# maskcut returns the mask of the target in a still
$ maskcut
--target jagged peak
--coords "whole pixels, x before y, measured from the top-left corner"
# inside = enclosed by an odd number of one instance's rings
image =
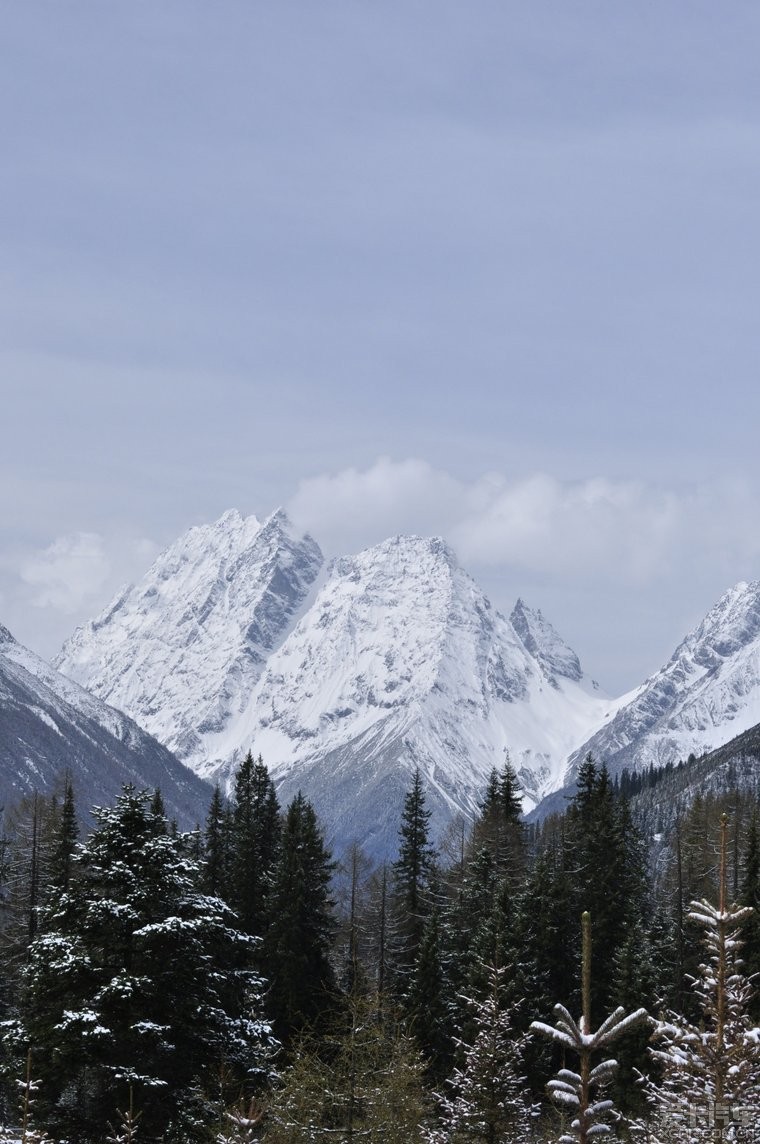
[[[0,622],[0,646],[14,644],[17,642],[9,630]]]
[[[510,622],[527,650],[550,674],[578,681],[582,678],[583,673],[577,655],[562,638],[553,626],[544,616],[541,610],[529,607],[522,598],[518,598],[510,616]]]
[[[728,658],[760,636],[760,581],[747,581],[741,580],[720,597],[697,627],[685,637],[674,653],[671,662],[691,655],[700,663],[706,663],[715,657]]]

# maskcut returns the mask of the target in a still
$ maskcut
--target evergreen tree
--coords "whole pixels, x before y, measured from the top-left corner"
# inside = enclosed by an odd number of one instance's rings
[[[504,1007],[506,969],[490,966],[482,969],[489,982],[485,999],[466,999],[474,1032],[471,1043],[456,1041],[463,1058],[447,1082],[448,1092],[438,1097],[441,1126],[428,1134],[428,1144],[465,1144],[479,1141],[483,1144],[502,1144],[507,1141],[523,1142],[529,1137],[534,1109],[527,1091],[521,1055],[525,1040],[515,1034],[509,1011]]]
[[[274,786],[261,756],[255,761],[249,750],[235,777],[232,805],[231,865],[230,903],[238,914],[243,929],[248,933],[261,934],[265,927],[267,899],[271,876],[277,856],[281,829],[279,807]]]
[[[56,891],[64,892],[69,889],[74,863],[74,857],[79,835],[79,831],[73,786],[70,775],[66,774],[64,796],[59,821],[56,828],[51,849],[51,885]]]
[[[646,918],[648,889],[645,846],[631,819],[627,803],[617,798],[605,767],[598,768],[589,755],[579,769],[577,793],[566,815],[564,864],[570,886],[571,914],[575,920],[586,910],[593,916],[595,935],[592,974],[592,1018],[598,1021],[613,1003],[613,978],[605,966],[618,955],[632,930],[641,929]],[[573,949],[580,945],[576,921],[572,938]]]
[[[46,910],[44,931],[31,945],[20,1036],[34,1046],[36,1066],[42,1080],[40,1101],[54,1130],[73,1140],[102,1141],[107,1127],[125,1106],[130,1084],[142,1110],[141,1132],[159,1134],[177,1120],[192,1086],[223,1058],[244,1077],[266,1066],[266,1028],[255,1016],[258,982],[250,967],[251,939],[235,931],[232,915],[222,901],[196,891],[198,873],[181,838],[172,837],[148,806],[148,796],[127,786],[113,809],[95,809],[97,827],[74,857],[76,872],[67,891]]]
[[[203,843],[202,872],[201,883],[206,892],[229,901],[230,895],[231,839],[230,819],[220,787],[217,782],[214,787],[206,821]]]
[[[605,1097],[599,1099],[598,1088],[608,1083],[617,1069],[617,1061],[608,1057],[594,1064],[594,1057],[607,1049],[613,1041],[649,1020],[646,1010],[641,1008],[627,1015],[622,1007],[616,1009],[592,1033],[591,1012],[592,982],[591,918],[588,912],[584,912],[582,922],[582,1016],[577,1022],[562,1004],[555,1005],[555,1026],[538,1021],[532,1023],[531,1030],[578,1057],[578,1073],[564,1066],[547,1086],[550,1097],[558,1107],[573,1116],[568,1129],[559,1137],[559,1144],[585,1144],[610,1132],[606,1119],[614,1110],[612,1100]]]
[[[508,878],[514,890],[519,884],[524,874],[526,861],[525,831],[522,822],[522,794],[516,772],[507,755],[500,774],[493,768],[487,785],[482,811],[473,829],[473,848],[476,852],[485,846],[493,858],[496,872],[500,878]]]
[[[740,905],[751,908],[752,912],[745,920],[742,927],[742,956],[747,975],[752,978],[760,974],[760,838],[758,828],[757,813],[752,818],[748,835],[741,888]],[[760,1023],[760,990],[755,989],[755,994],[749,1004],[749,1012],[753,1019]]]
[[[435,909],[426,922],[409,989],[404,999],[404,1008],[411,1030],[428,1064],[428,1074],[434,1080],[442,1080],[449,1070],[452,1062],[452,1026],[448,984],[441,955],[438,915]]]
[[[299,792],[288,807],[283,827],[279,860],[273,878],[271,922],[264,939],[264,958],[269,984],[268,1000],[278,1036],[288,1043],[305,1028],[319,1028],[335,1002],[336,984],[330,956],[335,927],[330,889],[333,864],[324,843],[312,804]]]
[[[407,979],[416,961],[426,922],[432,907],[431,881],[435,870],[435,852],[429,841],[429,828],[430,812],[427,808],[420,772],[416,769],[411,789],[405,797],[399,833],[399,856],[394,866],[394,900],[395,930],[394,968],[397,975]]]
[[[652,1053],[662,1069],[662,1079],[648,1083],[647,1091],[656,1113],[651,1139],[655,1142],[669,1140],[676,1144],[694,1144],[741,1139],[741,1129],[760,1123],[760,1028],[753,1027],[748,1010],[753,990],[743,973],[739,956],[741,927],[751,915],[751,908],[727,905],[727,818],[722,816],[717,907],[706,900],[691,902],[691,920],[702,929],[707,958],[701,965],[693,986],[702,1016],[698,1025],[679,1014],[670,1014],[656,1026],[659,1043]]]

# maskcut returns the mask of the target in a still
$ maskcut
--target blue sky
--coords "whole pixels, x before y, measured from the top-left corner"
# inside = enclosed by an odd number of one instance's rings
[[[332,552],[348,551],[397,531],[442,532],[499,605],[508,609],[518,594],[543,609],[606,687],[619,692],[656,668],[720,594],[738,579],[760,577],[757,365],[760,303],[760,75],[756,64],[760,11],[755,4],[560,2],[246,2],[29,0],[0,7],[5,51],[0,104],[5,173],[0,183],[0,433],[0,621],[45,655],[180,532],[233,506],[262,515],[281,503]]]

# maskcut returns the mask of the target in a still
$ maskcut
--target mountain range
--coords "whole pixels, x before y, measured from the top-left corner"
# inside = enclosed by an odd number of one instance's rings
[[[7,807],[36,791],[59,791],[66,771],[73,781],[80,810],[85,814],[92,805],[110,805],[127,782],[141,788],[160,789],[168,815],[186,829],[204,820],[208,804],[209,787],[131,719],[100,701],[16,641],[7,628],[0,625],[0,806]]]
[[[212,524],[193,528],[165,551],[137,585],[123,589],[101,615],[75,632],[54,662],[58,670],[131,717],[202,777],[227,784],[246,751],[264,756],[284,801],[301,788],[314,801],[337,848],[357,838],[376,856],[393,852],[401,804],[416,767],[425,779],[434,834],[475,813],[489,772],[508,754],[519,773],[529,809],[553,791],[569,792],[579,762],[589,750],[615,773],[701,754],[760,721],[760,584],[740,583],[723,597],[664,667],[636,690],[612,699],[583,670],[576,656],[540,611],[519,600],[508,617],[497,612],[442,539],[400,535],[352,556],[325,562],[316,541],[295,531],[282,509],[262,521],[231,511]]]

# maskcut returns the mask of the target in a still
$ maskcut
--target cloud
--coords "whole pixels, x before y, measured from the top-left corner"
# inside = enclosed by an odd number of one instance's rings
[[[51,608],[69,615],[73,614],[88,600],[96,596],[110,577],[111,566],[101,535],[89,532],[75,532],[55,539],[47,548],[26,558],[19,569],[21,579],[32,588],[31,602],[35,607]]]
[[[735,578],[760,555],[760,545],[745,522],[757,517],[757,496],[743,484],[667,487],[600,476],[567,482],[542,472],[515,480],[494,472],[467,483],[416,458],[396,462],[384,456],[364,471],[352,468],[303,480],[288,507],[295,522],[311,531],[330,553],[356,550],[402,531],[444,535],[465,565],[474,568],[505,567],[527,575],[590,582],[614,580],[636,586],[684,573],[697,551],[701,560]]]

